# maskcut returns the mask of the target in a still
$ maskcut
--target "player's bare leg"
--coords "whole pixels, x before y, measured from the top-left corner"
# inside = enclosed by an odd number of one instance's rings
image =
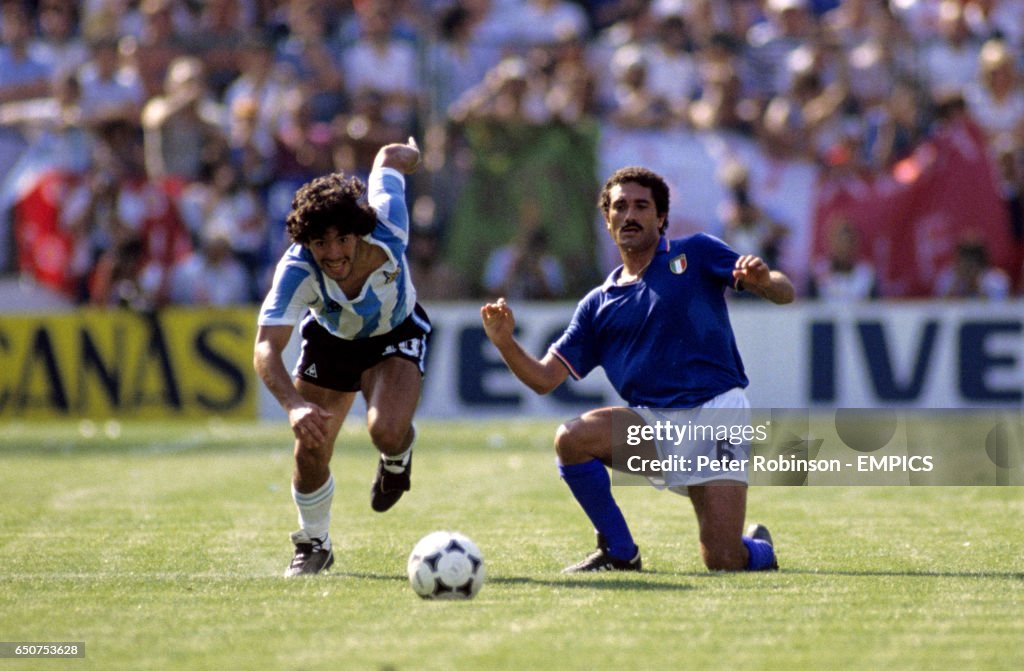
[[[294,385],[304,399],[317,405],[331,413],[330,417],[325,419],[326,427],[326,440],[318,443],[305,436],[296,437],[294,452],[295,460],[295,469],[293,477],[293,485],[297,491],[305,493],[311,492],[322,486],[330,476],[329,464],[332,457],[336,438],[355,398],[355,392],[341,392],[310,384],[298,379]]]
[[[701,555],[707,568],[713,571],[731,571],[742,570],[747,566],[748,553],[741,539],[743,523],[745,516],[747,488],[744,484],[714,484],[695,486],[689,486],[688,491],[698,522]]]
[[[731,571],[777,569],[771,537],[766,528],[760,525],[753,526],[747,536],[742,535],[746,508],[747,486],[741,483],[723,483],[698,486],[689,486],[688,491],[698,522],[701,556],[707,568],[713,571]]]
[[[294,449],[295,467],[292,484],[292,493],[298,512],[300,530],[291,535],[295,547],[295,554],[285,573],[286,577],[316,574],[331,567],[334,560],[329,533],[330,516],[334,489],[334,481],[329,466],[337,436],[355,397],[355,393],[334,391],[298,380],[294,385],[303,398],[326,410],[331,415],[325,418],[324,439],[319,440],[302,433],[296,439]]]
[[[657,459],[658,455],[654,443],[647,440],[636,446],[614,445],[615,431],[633,423],[644,422],[639,416],[627,408],[621,407],[608,407],[591,411],[566,422],[557,429],[555,440],[555,448],[560,462],[564,465],[577,464],[597,459],[607,466],[625,472],[636,472],[626,470],[626,457],[635,455],[645,459]]]
[[[421,393],[422,379],[418,366],[410,361],[399,357],[389,357],[363,373],[361,383],[367,403],[367,421],[369,433],[372,441],[382,455],[371,491],[371,507],[378,512],[383,512],[391,508],[411,486],[411,469],[412,447],[415,437],[415,429],[412,423]]]

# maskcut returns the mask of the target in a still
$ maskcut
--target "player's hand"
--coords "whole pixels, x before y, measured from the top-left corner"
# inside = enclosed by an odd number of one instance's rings
[[[288,414],[290,424],[294,434],[298,440],[317,446],[325,445],[328,436],[327,421],[333,415],[316,404],[310,403],[291,409]]]
[[[405,144],[394,143],[386,145],[378,152],[375,163],[380,167],[389,167],[398,170],[404,174],[413,174],[418,168],[421,161],[421,153],[415,138],[410,136]]]
[[[742,282],[744,288],[752,290],[764,290],[770,287],[771,281],[771,274],[770,269],[763,259],[755,255],[742,255],[737,260],[732,274],[735,280]]]
[[[511,309],[503,297],[494,302],[485,304],[481,309],[481,316],[485,332],[490,340],[496,345],[509,341],[514,337],[515,319]]]

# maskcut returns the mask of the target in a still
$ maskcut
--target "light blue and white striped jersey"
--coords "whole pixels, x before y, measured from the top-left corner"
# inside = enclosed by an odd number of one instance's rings
[[[272,286],[262,305],[258,325],[295,325],[309,310],[310,316],[333,335],[349,340],[371,337],[388,333],[412,314],[416,303],[416,296],[405,255],[409,232],[409,217],[405,199],[405,181],[402,173],[391,168],[381,168],[371,172],[368,182],[368,201],[377,214],[377,226],[363,240],[384,249],[388,259],[370,275],[358,296],[350,300],[335,281],[325,276],[306,247],[300,244],[292,244],[277,264]],[[422,324],[428,332],[429,324]]]

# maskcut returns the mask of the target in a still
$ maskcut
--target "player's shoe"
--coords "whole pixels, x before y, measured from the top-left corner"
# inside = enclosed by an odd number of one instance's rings
[[[411,473],[412,453],[410,452],[408,460],[403,471],[399,473],[394,473],[386,469],[384,460],[379,458],[376,476],[371,489],[371,508],[377,512],[385,512],[395,505],[405,492],[411,489]]]
[[[639,547],[633,559],[627,560],[615,559],[608,554],[607,542],[603,534],[597,532],[597,549],[581,561],[562,570],[562,573],[596,572],[605,571],[642,571],[642,562]]]
[[[772,537],[766,526],[757,523],[749,525],[745,535],[753,539],[765,541],[774,549],[774,545]],[[776,558],[769,570],[778,570],[779,568],[777,560]]]
[[[284,577],[292,577],[302,575],[313,575],[329,569],[335,563],[332,549],[324,549],[323,544],[326,539],[310,538],[301,530],[291,534],[292,541],[295,547],[295,553],[288,567],[284,573]]]

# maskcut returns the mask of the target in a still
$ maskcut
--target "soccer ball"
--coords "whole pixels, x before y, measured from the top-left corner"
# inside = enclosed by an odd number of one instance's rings
[[[409,557],[407,567],[408,576],[413,590],[423,599],[470,599],[477,593],[485,580],[485,570],[482,555],[475,543],[463,534],[447,531],[436,531],[425,536],[416,544]]]

